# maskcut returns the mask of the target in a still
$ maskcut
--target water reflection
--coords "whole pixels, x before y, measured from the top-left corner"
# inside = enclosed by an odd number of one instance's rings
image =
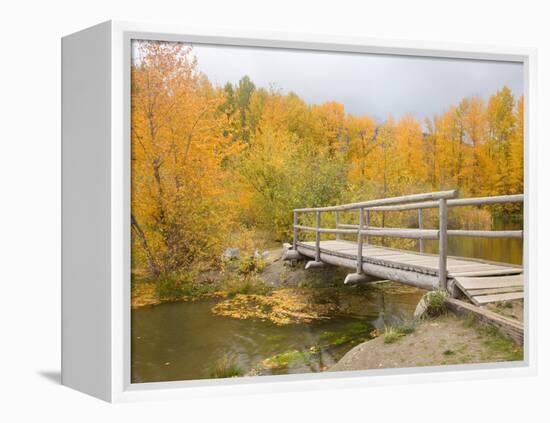
[[[470,257],[506,263],[517,264],[521,265],[523,261],[523,239],[509,238],[489,238],[467,237],[454,237],[450,236],[448,240],[448,254],[454,256]],[[493,230],[521,230],[523,226],[521,220],[508,220],[502,219],[495,219],[493,225]],[[426,252],[437,254],[438,250],[438,240],[425,240]]]

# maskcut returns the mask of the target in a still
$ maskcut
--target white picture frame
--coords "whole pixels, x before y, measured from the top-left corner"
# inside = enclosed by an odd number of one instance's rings
[[[536,171],[535,167],[536,141],[531,129],[536,118],[536,51],[532,49],[334,36],[259,32],[253,33],[110,21],[64,37],[62,41],[62,161],[62,384],[110,402],[176,398],[222,394],[251,393],[427,382],[531,375],[536,372],[536,315],[537,267],[535,249],[536,233],[530,229],[537,226]],[[525,185],[524,268],[527,281],[525,291],[525,327],[524,360],[520,362],[343,372],[226,379],[131,384],[130,378],[130,72],[132,39],[194,42],[228,45],[454,58],[522,62],[524,69],[525,111]]]

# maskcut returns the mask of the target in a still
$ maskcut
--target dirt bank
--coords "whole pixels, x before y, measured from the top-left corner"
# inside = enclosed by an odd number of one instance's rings
[[[461,319],[451,314],[439,318],[422,321],[411,334],[400,336],[394,343],[386,343],[384,335],[358,345],[345,354],[343,358],[335,365],[331,367],[328,371],[362,370],[388,368],[401,368],[455,364],[478,363],[523,360],[523,348],[498,333],[494,328],[481,326],[469,319]]]

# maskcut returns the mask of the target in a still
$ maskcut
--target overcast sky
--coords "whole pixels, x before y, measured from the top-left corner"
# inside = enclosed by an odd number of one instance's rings
[[[451,105],[457,104],[462,98],[473,95],[480,95],[486,99],[506,84],[511,89],[516,97],[523,94],[523,69],[521,64],[500,62],[356,54],[276,49],[201,45],[195,44],[193,50],[197,57],[200,70],[206,74],[211,82],[217,85],[223,85],[228,82],[236,83],[243,75],[248,75],[257,87],[275,87],[286,93],[292,90],[308,103],[320,103],[333,100],[343,103],[347,112],[358,115],[368,114],[379,120],[384,120],[391,115],[396,118],[408,113],[420,118],[443,112]]]

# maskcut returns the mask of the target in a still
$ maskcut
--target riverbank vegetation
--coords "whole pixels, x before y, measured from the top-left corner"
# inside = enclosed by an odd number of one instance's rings
[[[132,277],[132,308],[154,305],[164,302],[183,301],[194,301],[213,297],[224,298],[233,298],[239,295],[266,295],[271,291],[271,287],[260,275],[266,264],[263,258],[248,257],[243,259],[235,259],[228,261],[222,261],[217,270],[200,272],[193,271],[187,272],[180,272],[162,273],[155,277],[145,272],[133,272]]]
[[[137,41],[132,68],[131,106],[132,244],[132,266],[134,278],[146,284],[132,284],[138,292],[147,291],[147,283],[154,285],[151,301],[164,301],[209,294],[218,290],[218,279],[203,277],[204,273],[223,270],[222,254],[227,247],[239,248],[242,258],[251,257],[256,249],[261,250],[290,239],[293,207],[318,206],[425,191],[459,188],[463,196],[510,194],[523,192],[523,98],[514,98],[509,88],[503,87],[489,98],[468,97],[437,115],[420,120],[410,115],[382,120],[349,114],[341,103],[308,104],[295,93],[273,88],[259,87],[245,75],[237,84],[215,85],[201,72],[191,46],[180,43]],[[466,228],[491,226],[492,214],[519,214],[518,204],[449,212],[451,226]],[[405,213],[388,215],[381,213],[373,216],[373,225],[416,225],[415,216]],[[234,296],[259,288],[245,266],[256,263],[239,261],[246,284],[231,287]],[[426,212],[425,224],[435,223],[436,215]]]

